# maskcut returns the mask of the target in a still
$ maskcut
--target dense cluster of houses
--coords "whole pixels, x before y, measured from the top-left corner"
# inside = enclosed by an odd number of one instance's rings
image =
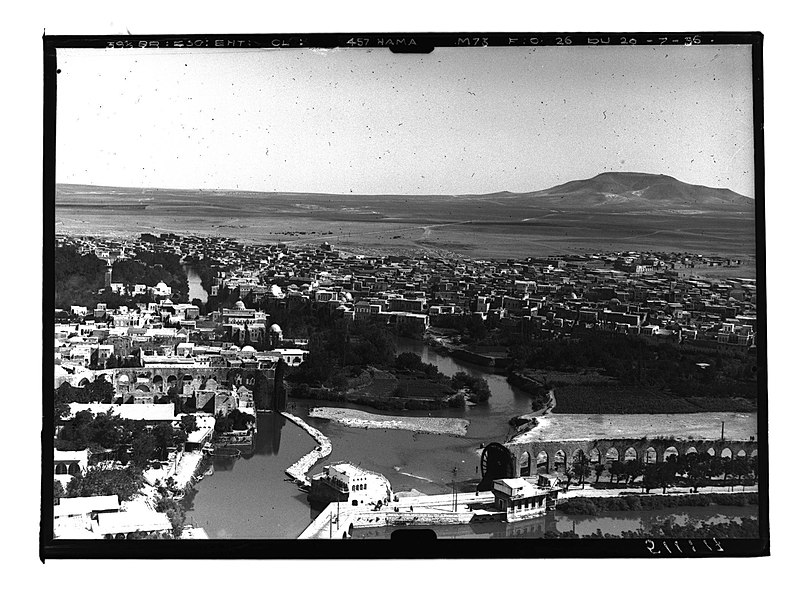
[[[274,254],[261,267],[241,266],[220,271],[211,294],[224,289],[254,301],[279,302],[310,302],[356,320],[374,320],[406,328],[406,332],[421,333],[430,326],[451,324],[452,318],[465,315],[484,320],[489,327],[533,336],[536,331],[554,334],[578,326],[684,341],[748,348],[756,344],[756,280],[724,276],[723,268],[734,261],[677,254],[644,254],[630,252],[499,261],[394,256],[372,257],[335,252],[329,246],[317,249],[273,248]],[[691,276],[692,265],[699,264],[718,267],[718,283]]]
[[[78,238],[85,250],[112,257],[140,250],[168,251],[194,259],[211,261],[216,272],[209,295],[236,294],[250,305],[273,307],[304,303],[339,313],[353,320],[371,320],[401,327],[409,334],[422,334],[429,326],[444,325],[461,314],[484,320],[489,327],[530,335],[540,332],[556,334],[576,326],[617,331],[683,341],[748,348],[756,344],[756,280],[724,276],[724,267],[740,265],[740,260],[681,253],[653,252],[615,252],[500,261],[420,256],[368,256],[336,251],[328,242],[316,247],[290,246],[286,244],[254,245],[223,238],[180,237],[171,233],[125,241],[89,238]],[[223,311],[210,315],[226,327],[225,338],[244,340],[246,324],[249,338],[261,343],[269,338],[265,314],[245,309]],[[176,329],[176,343],[189,342],[186,334],[197,314],[189,304],[170,305],[169,298],[153,298],[159,301],[139,311],[139,316],[156,316]],[[717,267],[715,283],[691,275],[694,266]],[[102,304],[94,310],[96,316],[104,311]]]

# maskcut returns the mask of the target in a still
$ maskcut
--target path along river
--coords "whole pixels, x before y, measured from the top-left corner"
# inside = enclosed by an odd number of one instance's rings
[[[378,413],[370,408],[353,404],[291,400],[288,410],[300,416],[330,439],[333,449],[331,455],[310,469],[309,476],[319,472],[324,464],[339,461],[348,461],[387,476],[395,492],[416,489],[427,494],[450,493],[454,475],[457,485],[463,491],[474,489],[478,476],[480,444],[506,440],[512,431],[508,421],[512,416],[530,411],[530,397],[511,387],[503,375],[438,354],[420,342],[399,339],[397,343],[397,352],[413,351],[448,376],[460,370],[486,378],[492,394],[488,404],[431,412],[431,416],[466,418],[471,422],[466,437],[420,434],[399,430],[349,428],[331,421],[307,417],[310,407],[328,405]],[[186,514],[189,521],[205,528],[210,538],[296,538],[315,516],[307,502],[307,496],[286,480],[285,469],[317,445],[307,433],[278,414],[259,414],[256,447],[253,455],[228,464],[216,465],[215,474],[199,482],[192,509]],[[537,537],[536,528],[517,528],[513,534]],[[570,517],[558,514],[554,517],[560,522],[572,522]],[[493,529],[484,534],[503,534]],[[467,534],[455,530],[452,534]]]

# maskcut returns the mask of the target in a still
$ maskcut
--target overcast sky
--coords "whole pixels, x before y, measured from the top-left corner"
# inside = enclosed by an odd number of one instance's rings
[[[634,171],[669,174],[685,182],[727,188],[752,197],[754,192],[751,61],[749,46],[508,48],[439,48],[429,55],[394,54],[386,49],[296,50],[58,50],[57,181],[61,183],[186,188],[213,188],[291,192],[449,194],[533,191],[607,171]]]

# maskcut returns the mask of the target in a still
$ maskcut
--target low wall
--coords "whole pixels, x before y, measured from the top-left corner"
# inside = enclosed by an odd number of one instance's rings
[[[371,528],[389,526],[402,526],[406,525],[421,526],[468,524],[474,516],[474,512],[441,512],[437,511],[421,512],[417,510],[411,513],[377,512],[368,512],[356,515],[350,518],[354,528]]]
[[[281,415],[293,422],[310,434],[319,444],[319,446],[301,458],[285,471],[291,478],[304,485],[310,485],[310,481],[307,477],[308,470],[319,460],[329,455],[332,451],[332,445],[329,439],[316,429],[312,427],[299,417],[287,412],[280,412]]]

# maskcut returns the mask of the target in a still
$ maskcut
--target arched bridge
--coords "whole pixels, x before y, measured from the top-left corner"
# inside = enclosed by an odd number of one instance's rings
[[[582,454],[592,463],[604,463],[635,460],[645,464],[665,461],[671,455],[683,456],[692,453],[706,453],[724,458],[743,457],[751,458],[757,456],[757,441],[725,440],[681,440],[665,438],[618,439],[545,441],[500,444],[491,442],[483,451],[481,461],[483,478],[487,475],[491,478],[532,476],[539,471],[549,472],[563,470]]]

